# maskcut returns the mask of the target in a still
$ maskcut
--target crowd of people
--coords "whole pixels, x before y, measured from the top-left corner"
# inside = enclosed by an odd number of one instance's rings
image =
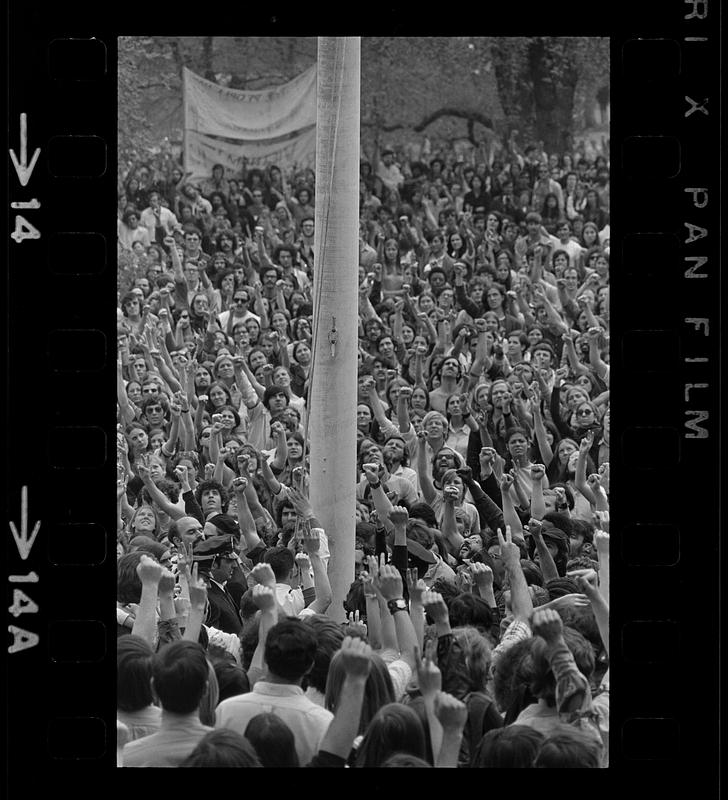
[[[513,136],[500,149],[459,156],[451,149],[419,148],[416,162],[403,149],[377,151],[360,165],[359,264],[359,324],[357,424],[355,567],[343,609],[330,610],[329,543],[338,532],[323,529],[308,496],[308,400],[311,381],[316,187],[314,170],[270,165],[233,174],[216,164],[205,181],[195,182],[180,163],[134,165],[119,190],[117,573],[117,737],[119,766],[364,767],[603,767],[608,765],[609,674],[609,164],[607,155],[545,152],[539,143],[522,147]]]

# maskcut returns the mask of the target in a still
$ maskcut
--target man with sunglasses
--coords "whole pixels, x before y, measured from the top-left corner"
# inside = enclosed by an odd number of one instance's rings
[[[222,312],[218,317],[222,330],[228,331],[230,335],[234,327],[239,323],[243,323],[252,318],[260,324],[260,317],[250,310],[250,302],[251,296],[249,291],[243,287],[235,290],[230,310]]]

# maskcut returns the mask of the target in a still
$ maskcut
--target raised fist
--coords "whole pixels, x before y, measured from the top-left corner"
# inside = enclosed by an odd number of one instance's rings
[[[389,519],[392,524],[396,526],[399,525],[405,525],[409,519],[408,511],[405,507],[399,506],[393,506],[389,513]]]
[[[545,466],[541,464],[531,464],[530,474],[531,480],[538,481],[542,480],[545,474]]]

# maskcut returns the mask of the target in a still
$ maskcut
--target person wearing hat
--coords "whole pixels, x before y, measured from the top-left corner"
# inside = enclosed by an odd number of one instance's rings
[[[206,624],[225,632],[240,635],[242,631],[242,619],[239,608],[225,584],[232,578],[235,567],[239,560],[235,550],[235,539],[229,535],[218,535],[196,543],[193,553],[194,561],[198,563],[199,574],[205,581],[208,587],[208,598],[209,604]]]
[[[205,524],[205,534],[209,537],[223,536],[227,538],[232,538],[235,546],[240,542],[241,532],[235,517],[221,513],[209,517]],[[231,575],[224,587],[232,598],[236,608],[240,608],[240,600],[248,587],[245,574],[240,566],[239,560],[237,559]]]

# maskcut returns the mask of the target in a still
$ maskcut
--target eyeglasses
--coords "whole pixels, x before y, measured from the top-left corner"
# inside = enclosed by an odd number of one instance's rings
[[[161,406],[148,406],[146,410],[146,413],[161,413],[162,411],[163,410]]]
[[[241,297],[237,297],[239,298],[234,298],[234,302],[237,303],[246,303],[248,302],[248,298],[247,297],[243,298]]]

